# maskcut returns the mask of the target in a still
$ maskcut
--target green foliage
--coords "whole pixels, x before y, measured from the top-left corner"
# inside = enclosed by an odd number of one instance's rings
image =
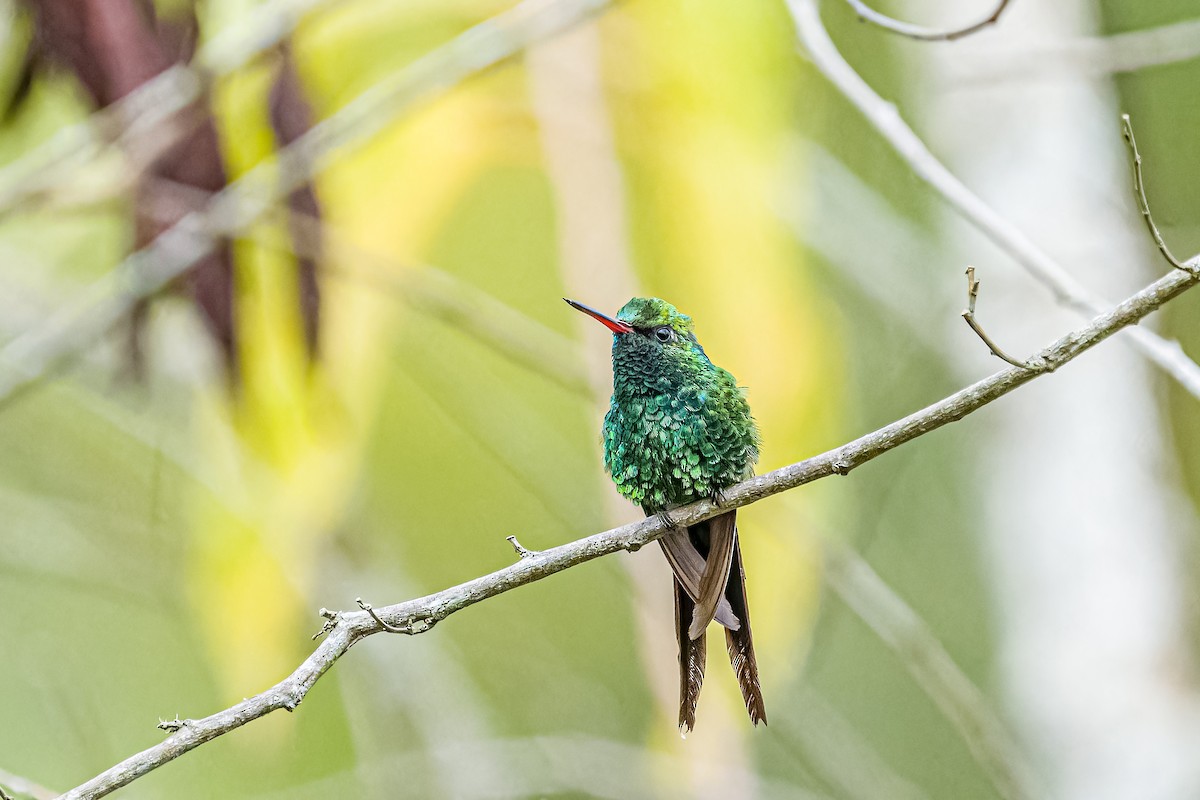
[[[239,310],[247,329],[240,388],[228,390],[193,312],[169,297],[152,307],[146,380],[127,380],[120,331],[57,377],[0,407],[0,768],[64,790],[160,739],[158,718],[206,716],[279,680],[310,651],[318,607],[349,608],[358,595],[378,605],[430,593],[511,563],[507,534],[538,550],[639,517],[602,475],[606,465],[624,498],[655,511],[740,479],[759,455],[766,470],[836,445],[957,389],[962,375],[923,333],[955,315],[962,294],[926,256],[951,240],[931,211],[940,202],[795,53],[789,20],[778,5],[708,0],[631,0],[597,23],[598,59],[570,64],[598,80],[603,137],[583,127],[574,133],[621,177],[620,201],[636,292],[672,298],[698,322],[660,300],[633,301],[617,316],[637,327],[671,326],[673,341],[616,337],[615,397],[598,438],[607,385],[586,396],[553,380],[556,364],[521,366],[469,329],[391,289],[426,263],[527,317],[529,331],[588,336],[592,325],[561,305],[564,288],[610,292],[612,276],[569,271],[561,186],[546,161],[545,115],[576,109],[538,107],[529,88],[531,63],[512,63],[471,81],[328,166],[317,183],[329,232],[321,363],[309,370],[286,301],[295,286],[273,222],[239,241]],[[745,509],[738,517],[772,726],[751,731],[729,675],[712,675],[695,735],[677,740],[669,574],[657,552],[609,557],[472,607],[418,638],[377,636],[357,646],[322,680],[295,715],[277,714],[204,746],[122,791],[128,797],[687,797],[718,790],[729,796],[891,797],[894,785],[926,798],[994,798],[995,792],[953,726],[910,676],[903,662],[839,600],[822,598],[820,537],[836,537],[854,546],[925,621],[972,681],[992,694],[999,644],[977,525],[988,464],[985,411],[976,422],[935,433],[855,472]],[[293,48],[314,108],[323,116],[499,7],[494,2],[404,3],[358,0],[315,15],[299,29]],[[0,334],[14,337],[115,262],[131,237],[126,196],[115,191],[80,208],[25,210],[0,223]],[[1186,158],[1195,61],[1116,79],[1147,156],[1151,200],[1178,253],[1196,250],[1196,160]],[[826,251],[798,241],[780,211],[819,168],[835,159],[907,237],[863,226],[864,203],[837,211],[917,296],[915,327]],[[895,54],[890,39],[829,2],[828,24],[859,70],[912,117],[921,75]],[[225,147],[238,171],[267,155],[265,61],[217,93]],[[0,157],[8,161],[87,112],[60,74],[38,82],[25,111],[0,127]],[[1193,400],[1171,389],[1171,414],[1192,500],[1200,495],[1200,423]],[[1185,18],[1189,3],[1101,3],[1111,32]],[[1169,321],[1191,353],[1200,334],[1193,299],[1183,299]],[[105,187],[129,165],[111,159],[80,169],[79,188]],[[0,58],[0,87],[13,85],[17,59]],[[235,25],[242,6],[229,2],[209,13]],[[810,223],[834,199],[809,191]],[[605,355],[581,340],[580,362]]]

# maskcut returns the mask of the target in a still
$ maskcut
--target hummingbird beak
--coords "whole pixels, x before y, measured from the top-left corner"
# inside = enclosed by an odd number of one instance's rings
[[[626,334],[634,331],[633,327],[625,323],[610,317],[590,307],[566,298],[563,298],[566,303],[577,310],[582,312],[594,318],[610,330],[615,334]]]

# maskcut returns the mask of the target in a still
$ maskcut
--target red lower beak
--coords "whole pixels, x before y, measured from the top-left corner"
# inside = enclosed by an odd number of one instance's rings
[[[566,298],[563,298],[570,306],[592,317],[604,325],[615,334],[624,334],[633,332],[634,328],[625,323],[610,317],[590,307]]]

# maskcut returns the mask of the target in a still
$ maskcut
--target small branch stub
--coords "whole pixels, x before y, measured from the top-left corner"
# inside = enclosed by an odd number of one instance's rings
[[[532,550],[525,547],[520,543],[515,535],[506,536],[506,542],[507,540],[521,559],[526,559],[538,555],[540,551]]]
[[[339,619],[339,613],[331,610],[324,608],[319,609],[319,614],[325,621],[320,630],[310,638],[315,641],[330,632],[337,626]]]
[[[1134,135],[1130,116],[1126,114],[1121,115],[1123,137],[1129,149],[1132,165],[1134,193],[1139,210],[1148,229],[1158,249],[1163,256],[1174,268],[1194,273],[1197,269],[1182,262],[1172,254],[1152,217],[1145,190],[1142,160]]]
[[[1028,370],[1036,369],[1028,362],[1018,360],[1008,355],[993,342],[975,318],[975,307],[981,282],[975,279],[975,267],[969,265],[965,271],[967,277],[968,293],[968,301],[967,308],[962,313],[962,317],[976,334],[987,346],[993,355],[1016,367]]]
[[[191,720],[180,719],[177,713],[174,719],[168,720],[160,720],[156,727],[169,733],[175,733],[188,725]]]

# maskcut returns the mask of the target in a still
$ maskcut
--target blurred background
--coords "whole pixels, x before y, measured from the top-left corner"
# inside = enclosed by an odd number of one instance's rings
[[[508,534],[539,550],[639,518],[603,475],[598,432],[610,385],[608,333],[560,302],[565,294],[612,313],[631,295],[661,296],[693,316],[706,351],[745,385],[764,438],[760,472],[812,456],[912,412],[1000,368],[961,320],[967,263],[980,270],[979,318],[1005,350],[1024,356],[1083,322],[930,189],[809,61],[782,2],[631,0],[615,4],[465,81],[459,68],[493,56],[474,33],[446,61],[426,57],[511,5],[487,0],[159,0],[1,0],[0,14],[0,630],[0,783],[36,797],[70,788],[162,738],[158,719],[205,716],[275,684],[311,652],[320,609],[397,602],[465,581],[513,562]],[[124,797],[738,798],[1192,798],[1200,796],[1196,502],[1200,494],[1200,402],[1118,337],[1064,369],[852,473],[759,502],[739,515],[770,727],[751,728],[716,640],[694,734],[679,738],[669,570],[656,548],[602,559],[469,608],[419,638],[372,636],[338,662],[294,715],[274,714],[204,746],[120,790]],[[956,42],[915,42],[860,23],[847,3],[822,0],[820,14],[839,50],[960,178],[1093,292],[1116,302],[1166,271],[1136,212],[1118,114],[1133,115],[1157,221],[1180,258],[1199,251],[1200,1],[1014,0],[997,25]],[[239,176],[245,191],[203,235],[119,264]],[[951,28],[988,15],[992,1],[899,0],[876,6],[907,21]],[[1187,295],[1147,324],[1200,355],[1199,296]],[[197,264],[153,293],[143,271],[182,251]],[[561,6],[578,18],[579,1],[542,0],[522,10]]]

